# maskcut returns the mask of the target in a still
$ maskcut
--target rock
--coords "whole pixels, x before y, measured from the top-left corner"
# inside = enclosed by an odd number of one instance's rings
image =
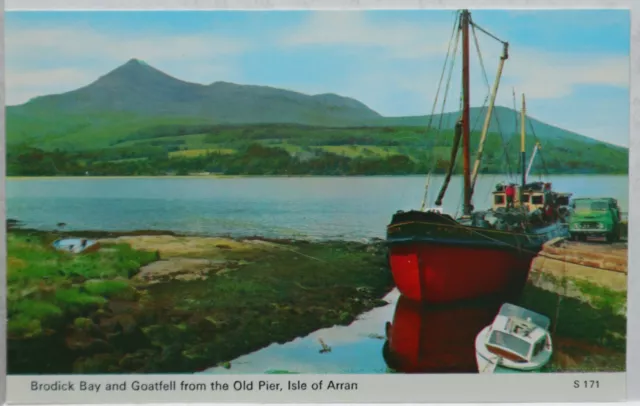
[[[186,258],[171,258],[155,262],[141,268],[140,271],[133,279],[139,281],[143,281],[151,284],[171,281],[172,280],[181,280],[185,281],[196,280],[203,280],[208,278],[209,273],[222,267],[223,263],[206,259]]]
[[[109,334],[114,333],[118,331],[118,328],[121,328],[116,317],[112,317],[110,318],[104,318],[100,319],[99,324],[100,327],[103,332],[108,335]]]
[[[248,241],[239,241],[229,238],[205,237],[181,237],[169,235],[145,235],[143,236],[125,236],[100,240],[100,244],[120,244],[125,243],[130,245],[133,249],[159,253],[160,258],[187,257],[193,257],[198,256],[210,258],[224,258],[229,250],[238,251],[252,251],[258,249],[268,249],[278,245],[276,244],[260,244]]]
[[[180,342],[182,338],[183,332],[181,329],[173,325],[154,325],[141,329],[151,342],[151,343],[164,349]]]
[[[78,374],[120,372],[118,357],[114,354],[108,353],[92,355],[94,356],[80,358],[75,361],[73,365],[73,372]]]
[[[99,327],[103,333],[107,334],[119,332],[123,333],[125,335],[134,333],[138,328],[138,324],[136,320],[133,315],[125,313],[106,318],[102,318],[99,322]]]
[[[66,345],[70,350],[94,353],[112,351],[113,347],[108,342],[104,340],[91,337],[86,331],[73,330],[66,338]]]
[[[126,354],[119,362],[119,366],[126,371],[138,371],[144,369],[148,362],[150,358],[156,355],[155,351],[148,349],[143,349],[130,354]]]
[[[74,320],[74,327],[79,330],[85,331],[89,331],[92,325],[93,325],[93,321],[91,319],[82,317],[79,317]]]
[[[108,303],[108,308],[114,315],[123,314],[131,314],[137,312],[139,306],[136,302],[122,301],[113,300]]]

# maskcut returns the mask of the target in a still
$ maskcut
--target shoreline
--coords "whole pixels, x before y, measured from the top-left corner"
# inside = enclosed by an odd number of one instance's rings
[[[89,180],[112,179],[222,179],[247,178],[256,179],[260,178],[264,179],[271,178],[386,178],[409,177],[425,177],[429,174],[411,174],[395,175],[391,174],[383,175],[306,175],[237,175],[211,174],[209,175],[145,175],[139,176],[135,175],[129,176],[87,176],[83,175],[73,176],[6,176],[6,180],[16,180],[20,181],[33,180],[72,180],[85,179]],[[558,176],[565,177],[586,177],[609,176],[629,177],[629,173],[570,173],[564,174],[559,173],[547,176],[552,177]],[[481,174],[485,176],[499,176],[504,174],[497,173],[495,174]],[[432,176],[445,176],[445,174],[438,174]],[[463,175],[457,173],[454,177]]]
[[[238,238],[169,235],[161,232],[114,233],[93,231],[101,245],[99,251],[75,256],[55,251],[50,245],[58,233],[13,228],[7,230],[8,248],[8,374],[37,373],[189,373],[228,363],[238,357],[276,343],[288,342],[322,328],[350,324],[363,312],[388,304],[381,299],[394,288],[386,263],[385,249],[379,243],[337,242],[314,242],[254,237]]]
[[[333,238],[329,239],[294,237],[269,237],[258,235],[249,235],[235,236],[227,234],[203,233],[192,233],[167,230],[140,229],[127,231],[121,230],[110,231],[96,230],[42,229],[20,227],[20,222],[13,219],[6,219],[7,225],[7,233],[13,232],[17,234],[47,236],[55,235],[59,238],[82,238],[97,239],[127,237],[164,236],[169,236],[181,238],[217,238],[233,240],[257,240],[278,243],[296,243],[311,244],[338,243],[351,244],[351,243],[368,245],[381,243],[385,240],[377,237],[361,238],[352,240],[348,239]]]

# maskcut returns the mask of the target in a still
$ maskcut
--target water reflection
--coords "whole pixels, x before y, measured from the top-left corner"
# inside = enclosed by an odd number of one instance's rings
[[[361,314],[356,321],[347,326],[337,326],[318,330],[308,335],[283,344],[276,343],[257,351],[240,357],[230,362],[231,368],[227,369],[221,366],[211,368],[202,372],[206,374],[234,374],[291,373],[307,373],[322,374],[329,373],[370,374],[387,373],[388,369],[380,352],[384,342],[385,323],[392,319],[399,294],[396,289],[383,298],[389,304]],[[322,344],[323,342],[330,350],[326,351]]]
[[[396,306],[393,321],[386,325],[386,341],[383,347],[382,354],[389,368],[399,373],[477,373],[474,343],[477,334],[486,326],[491,323],[501,304],[496,301],[471,302],[450,306],[426,306],[400,296]]]
[[[219,366],[201,372],[207,374],[310,373],[316,374],[333,373],[368,374],[391,373],[477,373],[475,357],[474,341],[478,332],[492,321],[501,303],[493,302],[476,302],[444,307],[425,306],[402,297],[395,289],[384,298],[389,304],[364,313],[350,325],[322,329],[284,344],[274,344],[231,361],[229,369]]]

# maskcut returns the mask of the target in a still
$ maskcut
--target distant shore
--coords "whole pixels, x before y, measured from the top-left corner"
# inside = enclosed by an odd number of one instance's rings
[[[429,174],[417,174],[395,175],[391,174],[383,175],[306,175],[231,175],[218,174],[197,175],[160,175],[154,176],[150,175],[112,176],[87,176],[83,175],[75,176],[6,176],[6,180],[68,180],[89,179],[93,180],[108,179],[223,179],[246,178],[348,178],[401,177],[425,177]],[[550,179],[556,176],[561,176],[565,177],[570,176],[582,177],[593,176],[629,176],[629,173],[570,173],[564,174],[559,173],[547,175]],[[498,176],[502,174],[481,174],[485,176]],[[437,174],[433,176],[446,176],[443,174]],[[462,176],[462,174],[455,174],[452,176]]]

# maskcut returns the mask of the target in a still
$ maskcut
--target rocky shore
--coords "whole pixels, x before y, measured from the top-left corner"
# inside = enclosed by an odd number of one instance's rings
[[[378,243],[320,242],[181,236],[168,233],[118,233],[80,232],[72,235],[98,239],[102,249],[93,253],[75,255],[54,251],[50,244],[59,234],[11,228],[8,232],[8,374],[123,373],[168,373],[193,372],[217,365],[233,368],[229,361],[275,342],[286,342],[324,327],[352,322],[357,315],[386,303],[380,299],[393,288],[393,281],[386,264],[385,249]]]

